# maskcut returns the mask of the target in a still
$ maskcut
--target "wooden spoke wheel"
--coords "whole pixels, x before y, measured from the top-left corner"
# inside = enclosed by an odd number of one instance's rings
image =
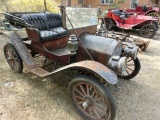
[[[147,16],[151,16],[157,19],[158,19],[158,23],[160,24],[160,15],[159,14],[155,12],[150,12],[152,13],[147,14]]]
[[[127,60],[126,72],[122,75],[117,75],[121,78],[126,79],[130,79],[135,77],[139,72],[141,68],[141,65],[139,60],[137,57],[134,61],[130,56]]]
[[[150,38],[154,37],[154,36],[156,33],[156,27],[155,26],[150,24],[145,24],[147,25],[142,26],[139,31],[139,32],[141,36],[142,37],[146,38]]]
[[[81,117],[86,120],[112,120],[115,118],[116,112],[115,104],[113,99],[110,93],[104,85],[95,79],[91,77],[85,76],[81,76],[72,80],[69,85],[69,90],[71,99],[76,110]]]
[[[11,43],[7,43],[4,47],[4,54],[7,61],[12,70],[18,73],[21,73],[23,69],[23,64],[21,59],[18,53],[15,48]]]

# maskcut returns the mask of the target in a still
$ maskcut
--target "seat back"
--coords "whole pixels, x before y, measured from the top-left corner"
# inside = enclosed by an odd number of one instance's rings
[[[40,31],[43,30],[47,30],[57,27],[61,27],[62,25],[62,18],[60,14],[50,13],[34,13],[32,14],[26,14],[22,15],[22,16],[21,18],[25,20],[27,23],[32,25]]]
[[[142,6],[136,6],[135,10],[136,8],[136,11],[143,11],[143,10]]]
[[[49,13],[45,13],[45,14],[47,18],[47,24],[49,29],[51,29],[57,27],[61,27],[62,25],[62,18],[60,14]]]
[[[43,13],[35,13],[33,14],[26,14],[22,16],[22,20],[23,18],[27,23],[32,25],[36,28],[41,31],[42,30],[47,30],[48,28],[47,23],[46,25],[47,18],[45,14]]]
[[[117,9],[116,10],[112,10],[112,18],[116,20],[120,20],[121,11]]]

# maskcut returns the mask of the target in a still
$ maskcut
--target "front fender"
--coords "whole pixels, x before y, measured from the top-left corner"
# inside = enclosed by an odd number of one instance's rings
[[[63,70],[70,69],[81,69],[86,70],[94,74],[96,74],[103,78],[105,81],[111,84],[116,84],[118,82],[118,78],[116,74],[108,68],[102,64],[94,61],[86,60],[88,61],[83,61],[67,65],[63,67],[59,68],[45,76],[48,76]],[[43,77],[45,77],[44,75]]]

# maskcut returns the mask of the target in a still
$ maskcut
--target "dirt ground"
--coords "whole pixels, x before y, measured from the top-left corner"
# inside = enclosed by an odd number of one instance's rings
[[[68,82],[71,78],[66,71],[47,78],[46,79],[37,77],[30,73],[28,73],[24,68],[23,74],[19,74],[12,72],[5,60],[3,52],[3,47],[7,40],[5,37],[1,37],[0,40],[0,120],[81,120],[81,119],[74,110],[68,96],[67,89]],[[141,62],[141,70],[139,74],[133,79],[129,81],[119,79],[122,88],[120,89],[116,88],[113,86],[109,88],[115,100],[117,107],[117,113],[116,120],[156,120],[160,119],[160,30],[151,42],[146,52],[139,53],[138,56]]]

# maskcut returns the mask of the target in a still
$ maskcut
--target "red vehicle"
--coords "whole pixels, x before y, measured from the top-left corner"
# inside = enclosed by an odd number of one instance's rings
[[[131,29],[139,29],[139,32],[140,36],[141,36],[145,38],[151,38],[156,34],[156,30],[158,30],[158,20],[154,18],[149,16],[139,15],[136,14],[132,15],[126,14],[128,13],[124,11],[126,10],[122,10],[116,9],[114,10],[110,10],[107,14],[105,18],[102,23],[102,24],[106,23],[106,27],[109,31],[110,30],[114,29],[114,27],[118,27],[119,28],[128,30]],[[105,19],[105,23],[104,21]]]
[[[141,5],[143,6],[136,6],[135,9],[126,9],[126,12],[130,14],[138,13],[136,14],[140,15],[153,16],[154,17],[159,20],[157,21],[160,21],[160,8],[158,7],[154,7],[150,6],[148,7],[145,5]]]

